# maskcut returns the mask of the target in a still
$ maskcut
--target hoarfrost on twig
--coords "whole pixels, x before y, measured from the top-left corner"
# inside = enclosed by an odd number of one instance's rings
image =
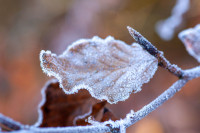
[[[183,20],[183,14],[187,12],[190,6],[190,0],[177,0],[175,5],[172,11],[172,15],[168,18],[166,20],[162,20],[157,23],[156,26],[156,30],[159,36],[164,40],[171,40],[173,38],[175,30],[182,22]]]
[[[163,52],[158,50],[156,47],[143,36],[138,32],[134,29],[128,26],[127,25],[127,29],[128,29],[131,36],[135,39],[137,43],[141,45],[146,51],[152,55],[157,58],[158,61],[158,65],[166,69],[173,74],[180,78],[182,78],[183,74],[182,69],[177,66],[178,65],[172,64],[164,57],[164,56]]]

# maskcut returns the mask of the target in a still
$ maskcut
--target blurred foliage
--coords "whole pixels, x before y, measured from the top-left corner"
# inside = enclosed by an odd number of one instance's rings
[[[193,27],[200,22],[200,0],[191,0],[191,5],[190,9],[184,16],[184,21],[176,31],[176,35],[173,40],[166,42],[160,39],[155,32],[155,25],[159,20],[167,18],[171,14],[171,10],[175,4],[175,0],[113,0],[103,0],[99,1],[83,0],[61,0],[57,1],[51,0],[36,0],[32,1],[22,0],[0,0],[0,91],[0,112],[14,119],[26,124],[33,124],[37,119],[38,115],[37,110],[37,106],[41,98],[40,91],[44,84],[49,78],[42,73],[39,62],[39,53],[41,49],[50,50],[58,54],[62,53],[72,42],[80,38],[90,38],[95,35],[105,38],[106,36],[111,35],[130,44],[134,41],[127,31],[126,26],[130,25],[140,32],[159,49],[164,51],[166,57],[173,63],[177,64],[183,68],[190,68],[199,64],[193,58],[188,55],[182,43],[177,37],[177,33],[186,28]],[[171,100],[155,111],[150,116],[131,127],[130,132],[142,133],[147,126],[153,127],[148,131],[157,132],[171,132],[175,133],[182,132],[188,132],[196,133],[200,132],[200,96],[199,79],[196,79],[185,86],[182,91]],[[121,102],[115,105],[110,105],[113,111],[119,117],[123,117],[132,109],[137,110],[152,100],[172,84],[177,78],[171,75],[163,69],[159,69],[151,82],[143,86],[143,91],[131,97],[125,102]]]

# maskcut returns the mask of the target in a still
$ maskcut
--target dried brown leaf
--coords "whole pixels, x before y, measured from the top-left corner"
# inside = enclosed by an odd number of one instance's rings
[[[141,90],[142,84],[147,83],[154,74],[157,69],[157,59],[145,51],[139,44],[135,43],[130,46],[121,41],[115,39],[111,37],[107,37],[106,39],[102,39],[97,37],[93,37],[92,39],[83,39],[76,42],[71,45],[62,55],[58,56],[55,54],[53,54],[49,51],[41,51],[40,58],[42,70],[50,76],[54,76],[60,81],[60,85],[67,94],[72,94],[80,89],[87,89],[93,97],[100,100],[105,99],[110,103],[115,103],[126,100],[133,91],[137,92]]]
[[[101,121],[102,122],[104,122],[109,120],[113,120],[114,121],[119,120],[109,109],[105,108],[104,109],[103,115]]]
[[[43,90],[43,100],[40,106],[39,117],[38,123],[35,125],[42,127],[56,127],[73,126],[73,122],[74,118],[80,115],[82,115],[88,112],[92,105],[93,104],[97,102],[94,98],[92,98],[90,94],[85,90],[80,90],[80,92],[75,94],[69,95],[65,94],[59,86],[59,83],[55,80],[51,81],[49,81]]]
[[[87,120],[90,116],[91,117],[95,119],[99,113],[101,109],[103,109],[107,102],[106,101],[102,101],[102,102],[97,103],[94,105],[93,106],[89,112],[81,116],[76,117],[74,123],[79,126],[82,125],[82,126],[85,125],[89,125],[91,124],[87,122]]]

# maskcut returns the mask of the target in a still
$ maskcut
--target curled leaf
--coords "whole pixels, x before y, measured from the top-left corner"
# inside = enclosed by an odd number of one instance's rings
[[[200,24],[198,25],[193,28],[187,29],[179,33],[179,37],[180,39],[184,44],[186,48],[186,49],[190,55],[194,57],[199,63],[200,61]]]
[[[48,76],[54,76],[58,79],[60,83],[60,87],[68,94],[72,94],[80,89],[87,89],[93,97],[100,100],[104,99],[111,103],[115,103],[126,100],[133,91],[136,92],[140,91],[142,84],[146,83],[152,78],[154,74],[157,69],[157,59],[144,50],[138,43],[134,43],[130,46],[123,42],[118,40],[116,40],[112,37],[107,37],[106,39],[102,39],[98,37],[94,37],[91,39],[84,39],[77,41],[70,46],[68,48],[64,53],[58,56],[54,54],[49,51],[41,51],[40,56],[41,66],[43,70]]]
[[[55,80],[50,80],[45,86],[43,90],[43,100],[40,105],[39,112],[39,117],[38,121],[35,125],[35,126],[46,127],[57,127],[74,126],[73,123],[74,118],[80,115],[87,113],[94,103],[98,102],[93,98],[91,96],[86,90],[80,90],[80,93],[78,93],[71,95],[66,95],[59,86],[59,83]]]

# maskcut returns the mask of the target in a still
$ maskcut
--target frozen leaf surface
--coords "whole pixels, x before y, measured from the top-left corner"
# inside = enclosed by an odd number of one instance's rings
[[[194,57],[199,63],[200,61],[200,24],[199,24],[193,28],[188,29],[183,31],[179,33],[179,37],[180,39],[184,44],[186,48],[186,49],[190,55]]]
[[[75,42],[62,54],[58,56],[54,54],[49,51],[41,51],[40,56],[41,66],[44,72],[50,76],[54,76],[58,79],[60,83],[60,87],[68,94],[72,94],[76,92],[80,89],[87,89],[93,97],[100,100],[104,99],[111,103],[115,103],[126,100],[132,92],[140,92],[142,84],[147,83],[154,74],[157,69],[157,59],[148,53],[138,44],[134,43],[130,46],[123,42],[115,39],[109,36],[105,40],[98,37],[94,37],[91,39],[85,39],[79,40]]]

